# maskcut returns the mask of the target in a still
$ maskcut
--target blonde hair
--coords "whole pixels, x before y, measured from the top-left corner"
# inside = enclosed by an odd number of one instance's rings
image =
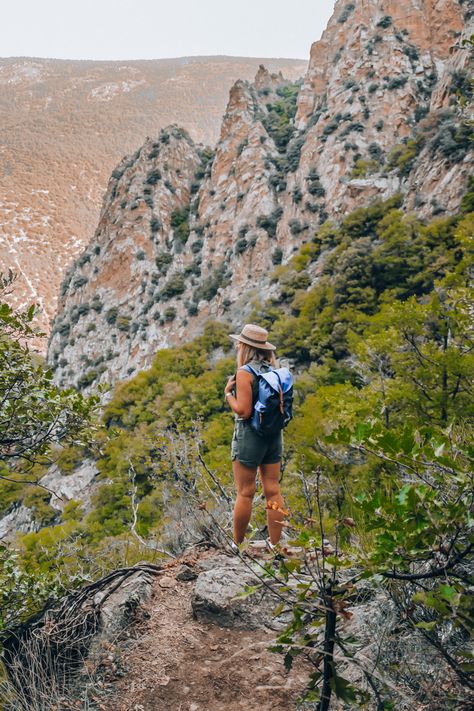
[[[254,360],[263,362],[264,361],[268,363],[273,367],[277,367],[277,362],[274,351],[270,350],[256,348],[241,341],[238,341],[239,345],[237,353],[237,367],[239,368]]]

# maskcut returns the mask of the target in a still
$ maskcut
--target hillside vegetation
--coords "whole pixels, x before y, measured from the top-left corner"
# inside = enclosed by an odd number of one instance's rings
[[[354,211],[339,224],[326,222],[285,266],[276,266],[272,279],[278,290],[267,303],[254,303],[254,320],[268,327],[280,357],[290,358],[296,377],[296,412],[285,434],[284,490],[296,541],[310,547],[325,534],[342,554],[334,566],[361,566],[366,575],[399,580],[398,598],[407,622],[419,628],[436,649],[443,648],[448,665],[465,685],[468,662],[461,645],[472,622],[468,602],[469,508],[473,501],[470,470],[473,415],[474,330],[469,300],[472,275],[473,192],[466,193],[458,215],[426,222],[400,210],[398,197]],[[95,458],[99,472],[90,510],[84,511],[80,501],[69,501],[61,516],[49,505],[50,492],[7,481],[0,482],[0,508],[5,513],[16,499],[33,508],[41,530],[18,536],[15,565],[2,574],[6,600],[13,575],[35,580],[34,592],[23,612],[34,610],[56,586],[78,583],[116,566],[181,552],[189,542],[203,536],[213,540],[216,519],[224,530],[230,524],[225,511],[232,495],[229,448],[234,420],[223,399],[224,384],[236,366],[226,323],[209,323],[203,335],[180,347],[158,351],[151,367],[117,386],[105,410],[94,448],[79,446],[62,449],[57,463],[67,477],[84,458]],[[281,649],[289,659],[313,639],[295,612],[298,623],[282,638]],[[255,524],[264,526],[264,505],[257,509]],[[417,691],[419,700],[426,699],[427,691]],[[318,508],[322,516],[317,526],[315,516]]]

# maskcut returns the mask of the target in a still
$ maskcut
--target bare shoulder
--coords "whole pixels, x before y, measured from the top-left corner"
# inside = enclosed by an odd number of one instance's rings
[[[236,375],[237,381],[246,382],[244,381],[250,382],[254,379],[251,373],[246,370],[244,370],[242,365],[237,371]]]

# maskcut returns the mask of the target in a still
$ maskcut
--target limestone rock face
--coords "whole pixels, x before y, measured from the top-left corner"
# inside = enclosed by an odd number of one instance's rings
[[[92,488],[92,483],[98,472],[95,462],[91,460],[85,460],[68,475],[64,475],[56,465],[52,465],[44,476],[40,480],[41,485],[48,487],[53,492],[48,504],[57,510],[62,511],[67,502],[73,500],[80,500],[82,506],[85,510],[89,510],[90,506],[90,496]]]
[[[63,474],[56,464],[51,465],[44,476],[39,479],[39,484],[49,489],[51,493],[48,503],[56,512],[61,512],[70,500],[80,501],[81,507],[85,513],[89,512],[91,507],[91,497],[95,490],[94,480],[98,472],[94,461],[85,459],[68,475]],[[34,510],[22,504],[16,504],[0,518],[0,540],[14,540],[17,533],[26,533],[39,530],[42,526],[35,518]]]
[[[404,208],[425,217],[456,212],[465,189],[472,157],[465,107],[463,116],[458,93],[466,93],[469,55],[461,40],[472,31],[471,11],[453,0],[356,0],[350,3],[336,2],[334,13],[321,39],[312,46],[307,74],[302,82],[292,83],[260,66],[254,82],[238,81],[232,87],[215,152],[196,145],[175,125],[150,140],[132,157],[126,157],[112,174],[95,237],[66,277],[48,350],[48,362],[54,367],[56,382],[86,388],[128,377],[149,365],[157,349],[192,339],[209,319],[226,319],[239,329],[254,306],[274,293],[270,275],[275,265],[285,261],[329,219],[337,221],[352,209],[401,193]],[[318,279],[318,269],[310,277]]]
[[[16,533],[27,533],[39,530],[40,526],[34,521],[32,511],[29,507],[22,505],[13,507],[7,514],[0,518],[0,541],[9,539],[14,537]]]
[[[50,352],[60,350],[61,356],[57,363],[59,372],[67,374],[73,365],[79,375],[78,384],[86,371],[100,377],[112,360],[116,377],[125,378],[137,367],[146,367],[157,349],[167,345],[166,332],[155,317],[155,295],[166,281],[166,272],[180,275],[183,261],[181,239],[170,223],[188,209],[192,177],[201,162],[198,151],[185,131],[173,126],[161,133],[156,142],[150,139],[131,157],[125,158],[113,172],[107,190],[96,234],[63,283],[58,314],[50,342]],[[173,288],[168,280],[170,294],[180,293],[182,278],[178,276]],[[65,348],[60,348],[66,337],[70,340]],[[169,259],[173,253],[171,269]]]

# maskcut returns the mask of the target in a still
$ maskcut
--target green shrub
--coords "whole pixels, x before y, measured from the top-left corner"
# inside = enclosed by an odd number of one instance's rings
[[[333,119],[328,123],[327,123],[322,132],[322,136],[326,137],[333,133],[335,131],[336,131],[339,125],[339,121],[337,119]]]
[[[240,255],[241,254],[246,250],[248,246],[248,242],[246,238],[244,237],[245,238],[240,238],[236,241],[234,251],[236,255]]]
[[[277,265],[281,264],[283,256],[283,252],[281,248],[277,247],[273,252],[272,255],[272,264]]]
[[[168,252],[161,251],[157,255],[155,259],[155,263],[161,274],[164,275],[168,272],[169,266],[173,261],[173,255]]]
[[[359,122],[349,122],[343,129],[340,133],[339,135],[342,139],[343,138],[348,135],[352,132],[358,132],[362,133],[365,129],[364,125]]]
[[[146,176],[145,183],[148,185],[156,185],[156,184],[160,179],[161,181],[161,171],[157,168],[152,168],[152,170],[149,170]]]
[[[201,239],[196,239],[191,245],[191,251],[194,255],[195,254],[199,253],[202,249],[203,245],[203,240]]]
[[[319,174],[315,168],[311,168],[311,169],[306,179],[307,183],[307,190],[311,195],[320,197],[324,197],[326,193],[325,188],[321,185]]]
[[[175,319],[177,314],[176,308],[172,307],[167,307],[164,312],[164,315],[165,321],[171,321]]]
[[[82,275],[80,275],[74,279],[72,286],[75,288],[79,288],[83,286],[88,283],[88,278]]]
[[[136,252],[135,256],[137,260],[141,261],[145,260],[146,255],[144,251],[142,250],[140,250]]]
[[[57,516],[57,511],[48,503],[51,496],[50,492],[38,487],[28,487],[28,488],[23,497],[23,505],[31,509],[32,509],[34,521],[42,526],[47,526],[52,523]]]
[[[290,233],[295,236],[299,234],[308,228],[308,224],[302,224],[299,220],[292,218],[294,219],[289,220],[288,225],[290,229]]]
[[[79,317],[80,317],[84,316],[88,314],[90,310],[90,305],[86,302],[84,302],[77,305],[77,313]]]
[[[163,287],[160,293],[161,298],[166,300],[183,293],[185,291],[186,287],[184,276],[183,272],[175,272],[168,280]]]
[[[343,24],[345,23],[353,12],[355,8],[355,4],[353,3],[348,3],[343,7],[342,11],[337,20],[338,23]]]
[[[406,75],[399,75],[401,76],[394,77],[389,80],[386,86],[388,90],[394,90],[402,87],[406,84],[408,80],[408,76]]]
[[[245,149],[248,145],[248,139],[246,138],[238,145],[237,150],[237,156],[240,156]]]
[[[419,55],[418,51],[416,47],[412,45],[406,45],[403,49],[404,54],[409,58],[411,62],[415,62],[419,60]]]
[[[131,317],[127,316],[119,315],[116,320],[116,324],[117,328],[121,331],[128,332],[130,328],[131,321]]]
[[[305,210],[310,212],[314,214],[319,213],[321,206],[317,203],[312,203],[308,201],[306,201],[304,207]]]
[[[97,379],[98,375],[97,370],[91,369],[80,376],[77,382],[78,389],[82,389],[89,386]]]
[[[194,292],[193,297],[193,301],[197,303],[201,300],[210,301],[217,293],[218,289],[226,285],[229,280],[229,275],[227,274],[225,262],[222,262],[219,266],[210,271],[206,278],[198,288]]]
[[[369,174],[379,171],[380,166],[378,161],[372,159],[368,160],[359,159],[355,161],[354,166],[351,172],[351,178],[355,179],[358,178],[362,178]]]
[[[262,215],[258,216],[256,222],[256,226],[265,230],[269,237],[275,237],[278,223],[283,213],[283,208],[278,207],[269,215]]]
[[[472,126],[467,122],[459,122],[451,115],[441,115],[436,132],[429,142],[429,149],[432,157],[439,153],[449,165],[451,165],[462,162],[472,148],[472,143],[474,134]]]
[[[152,234],[156,233],[160,230],[162,226],[160,220],[155,217],[153,217],[150,221],[150,227]]]
[[[288,145],[287,150],[286,156],[287,164],[287,168],[288,172],[292,172],[296,171],[299,165],[301,153],[302,148],[305,142],[305,136],[303,135],[295,138],[292,138]]]
[[[158,157],[160,149],[160,144],[158,143],[154,143],[151,150],[148,155],[148,160],[154,160]]]
[[[387,158],[387,167],[390,169],[397,169],[398,174],[402,177],[409,175],[421,147],[420,142],[414,139],[408,139],[405,144],[398,144],[392,149]]]
[[[279,98],[272,104],[268,103],[266,106],[267,113],[262,117],[262,122],[265,128],[274,141],[277,148],[281,153],[285,152],[289,142],[293,135],[295,130],[292,122],[296,113],[296,103],[300,87],[299,83],[289,84],[278,88],[276,92]]]
[[[293,202],[297,204],[298,204],[302,201],[303,193],[300,187],[296,186],[293,190],[292,194]]]
[[[190,233],[189,220],[189,207],[185,207],[174,210],[171,215],[171,226],[173,229],[175,238],[179,243],[183,245],[186,243]]]
[[[378,27],[385,29],[391,26],[393,23],[392,17],[388,15],[386,15],[375,25]]]
[[[101,312],[103,308],[103,303],[100,298],[99,294],[95,294],[91,302],[91,308],[97,313],[101,313]]]
[[[371,142],[368,147],[368,151],[370,158],[378,162],[381,162],[383,155],[383,151],[381,147],[378,143],[374,142]]]
[[[117,318],[119,311],[118,312],[118,307],[111,307],[106,313],[105,319],[108,324],[112,325],[116,323]]]
[[[354,88],[357,86],[357,82],[352,78],[349,78],[345,80],[343,84],[344,89],[348,90],[349,89]]]
[[[85,252],[78,258],[77,262],[77,266],[81,268],[81,267],[90,262],[91,257],[90,253],[86,252]]]

